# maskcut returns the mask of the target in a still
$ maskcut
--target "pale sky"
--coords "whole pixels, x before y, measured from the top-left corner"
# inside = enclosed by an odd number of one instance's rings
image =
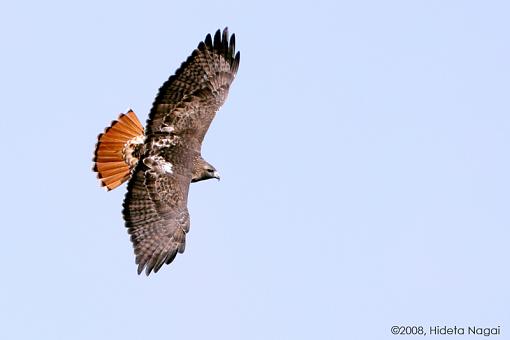
[[[510,213],[510,43],[510,3],[503,1],[401,1],[297,1],[111,2],[18,1],[0,4],[0,77],[3,149],[1,214],[3,274],[0,283],[0,339],[244,339],[396,339],[389,329],[395,325],[501,327],[501,339],[510,338]],[[212,124],[204,143],[202,155],[220,171],[223,180],[193,183],[189,199],[191,226],[185,253],[151,277],[137,276],[132,247],[121,214],[125,186],[105,193],[90,168],[96,137],[118,114],[132,108],[144,122],[158,89],[206,35],[226,26],[236,35],[242,61],[227,101]]]

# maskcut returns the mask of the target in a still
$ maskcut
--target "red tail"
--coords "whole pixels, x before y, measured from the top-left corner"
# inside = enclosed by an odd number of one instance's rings
[[[110,127],[106,128],[104,133],[100,134],[96,146],[93,160],[94,164],[93,171],[97,172],[102,186],[106,186],[107,190],[112,190],[128,180],[131,175],[131,170],[136,164],[133,160],[126,158],[126,147],[132,144],[142,144],[144,135],[144,129],[134,112],[130,110],[125,114],[121,114],[118,119],[112,122]]]

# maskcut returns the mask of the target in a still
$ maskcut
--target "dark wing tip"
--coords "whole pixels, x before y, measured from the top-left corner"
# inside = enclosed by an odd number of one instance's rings
[[[151,272],[152,270],[151,264],[150,266],[151,259],[149,257],[149,259],[145,257],[143,259],[139,254],[136,258],[135,263],[138,264],[137,270],[137,274],[140,275],[145,269],[145,273],[148,277]]]
[[[207,34],[207,35],[204,42],[207,47],[211,48],[213,47],[211,34]]]
[[[137,274],[140,275],[142,272],[145,266],[145,263],[140,263],[138,266],[137,270]]]
[[[178,252],[177,251],[177,247],[175,250],[167,252],[164,256],[160,256],[160,257],[158,260],[154,269],[154,273],[157,273],[164,264],[170,264],[175,258]]]
[[[219,29],[218,29],[214,35],[214,40],[213,45],[214,49],[219,50],[221,47],[221,33]]]
[[[218,54],[224,57],[231,66],[231,68],[235,73],[239,67],[240,55],[238,51],[236,54],[236,39],[235,34],[229,35],[228,27],[225,27],[222,32],[219,28],[214,34],[214,36],[212,39],[211,34],[207,34],[205,40],[199,46],[199,51],[203,45],[204,46],[213,52]]]
[[[235,34],[232,34],[230,38],[230,40],[228,52],[229,57],[233,56],[235,52]]]
[[[239,53],[235,54],[235,34],[233,34],[229,37],[228,27],[224,27],[223,31],[219,29],[215,32],[213,36],[211,34],[207,34],[204,41],[200,42],[197,47],[187,59],[187,60],[182,63],[175,73],[167,82],[171,82],[188,64],[192,62],[195,57],[202,51],[207,50],[224,57],[233,69],[237,70],[239,62]],[[237,63],[236,67],[233,66]]]
[[[177,251],[176,251],[172,253],[168,257],[165,262],[165,264],[170,264],[175,258],[177,254]]]
[[[222,51],[224,56],[227,57],[229,56],[227,56],[229,49],[229,43],[228,34],[228,30],[226,27],[223,31],[222,38]]]
[[[234,60],[233,60],[231,68],[235,75],[236,72],[237,74],[238,67],[239,69],[240,57],[240,52],[239,50],[235,56]]]
[[[137,272],[139,276],[145,270],[146,277],[153,273],[157,273],[161,269],[164,264],[169,264],[175,259],[178,252],[178,248],[174,248],[176,249],[170,251],[159,254],[159,255],[155,254],[151,255],[151,257],[147,259],[146,258],[142,260],[139,256],[136,261],[138,264]]]

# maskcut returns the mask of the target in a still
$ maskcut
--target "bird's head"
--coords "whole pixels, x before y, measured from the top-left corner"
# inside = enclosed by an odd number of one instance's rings
[[[193,171],[192,182],[196,182],[209,179],[215,178],[219,180],[220,180],[220,176],[217,170],[210,164],[201,158],[195,162]]]

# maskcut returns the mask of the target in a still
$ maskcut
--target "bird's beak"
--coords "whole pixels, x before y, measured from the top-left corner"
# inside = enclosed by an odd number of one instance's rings
[[[220,180],[220,175],[218,171],[214,171],[213,176],[213,178],[216,178],[219,182]]]

